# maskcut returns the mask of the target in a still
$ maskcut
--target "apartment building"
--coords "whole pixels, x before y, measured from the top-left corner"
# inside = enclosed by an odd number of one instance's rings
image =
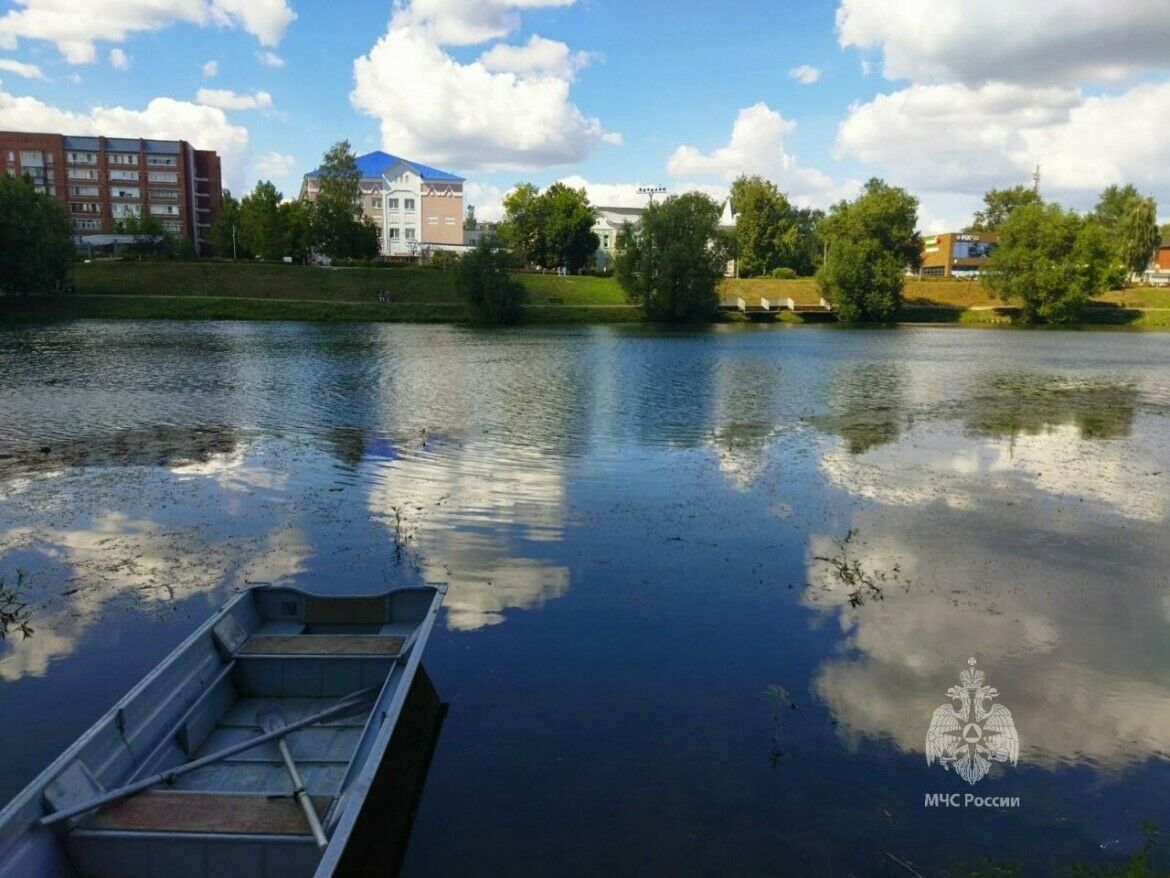
[[[463,178],[425,165],[380,151],[357,157],[356,161],[360,175],[361,209],[378,226],[382,254],[390,256],[414,256],[424,249],[461,250],[465,248],[463,225]],[[318,194],[318,169],[304,175],[300,197],[315,201]]]
[[[76,241],[80,246],[109,244],[128,239],[118,234],[118,221],[146,212],[158,218],[166,230],[186,238],[202,251],[208,230],[222,208],[222,182],[219,156],[214,151],[198,150],[185,141],[174,141],[0,131],[0,155],[3,171],[11,176],[28,175],[39,190],[55,197],[65,205],[72,218]]]

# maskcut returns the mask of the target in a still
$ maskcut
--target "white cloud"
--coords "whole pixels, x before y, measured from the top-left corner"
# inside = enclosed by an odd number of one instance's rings
[[[19,39],[41,40],[54,43],[69,63],[93,63],[97,58],[96,42],[123,43],[133,33],[163,28],[174,23],[188,23],[202,26],[241,27],[268,47],[277,44],[295,15],[284,0],[133,0],[119,0],[115,3],[78,3],[73,0],[16,0],[17,6],[0,17],[0,48],[13,48]]]
[[[34,64],[20,62],[13,59],[0,59],[0,71],[4,71],[12,73],[25,78],[34,79],[46,79],[40,67]]]
[[[217,60],[209,60],[202,65],[201,70],[203,76],[208,78],[215,77],[218,73],[219,68]]]
[[[464,65],[445,52],[426,29],[400,23],[407,13],[400,11],[370,52],[354,61],[355,86],[350,97],[354,107],[380,121],[384,145],[393,152],[457,169],[524,169],[571,163],[584,159],[607,134],[599,119],[586,117],[570,100],[570,79],[547,72],[524,75],[512,72],[491,72],[481,60]],[[470,39],[470,31],[462,31],[464,39]],[[442,5],[430,1],[428,8]]]
[[[467,182],[464,186],[464,205],[474,206],[476,219],[481,222],[498,222],[503,218],[504,210],[502,202],[506,192],[499,186]]]
[[[58,131],[72,134],[188,140],[197,148],[216,150],[221,157],[225,178],[232,187],[240,180],[248,149],[248,130],[231,124],[222,110],[164,97],[152,99],[142,111],[120,107],[97,107],[86,113],[67,111],[44,103],[32,97],[18,97],[0,90],[0,129],[20,131]]]
[[[255,161],[255,169],[259,175],[270,178],[279,178],[288,176],[296,166],[296,160],[292,155],[282,154],[271,150]]]
[[[841,0],[836,16],[840,45],[881,50],[887,79],[958,81],[974,85],[993,80],[1055,84],[1086,81],[1116,80],[1144,69],[1170,69],[1170,16],[1161,2],[1146,0],[1116,0],[1105,5],[1096,0],[984,0],[977,7],[963,0]]]
[[[812,85],[820,80],[822,73],[820,69],[806,64],[792,68],[789,72],[789,76],[801,84],[806,85]]]
[[[593,59],[591,53],[582,51],[572,52],[565,43],[544,38],[533,34],[525,45],[519,46],[498,43],[481,56],[480,61],[487,70],[493,72],[508,72],[524,75],[550,75],[561,79],[572,80],[577,72],[586,66]]]
[[[1036,164],[1041,165],[1043,186],[1049,191],[1088,195],[1110,184],[1131,181],[1158,194],[1161,201],[1170,200],[1170,186],[1161,171],[1170,163],[1170,117],[1162,110],[1170,100],[1170,83],[1140,85],[1116,95],[1086,97],[1076,89],[994,83],[975,88],[960,84],[917,85],[853,106],[838,130],[837,153],[876,166],[900,185],[932,191],[979,194],[989,187],[1026,182]]]
[[[414,28],[425,33],[430,40],[441,45],[474,45],[504,37],[518,28],[520,23],[519,10],[528,9],[564,7],[574,4],[575,0],[414,0],[407,5],[396,10],[392,22],[392,28]]]
[[[638,192],[639,188],[658,184],[638,182],[601,183],[590,181],[579,175],[569,175],[561,178],[557,181],[576,189],[584,188],[591,203],[596,206],[615,207],[646,207],[648,200],[648,195]],[[722,202],[728,196],[729,190],[728,186],[721,184],[679,182],[668,187],[667,195],[681,194],[687,192],[698,191],[708,195],[718,202]]]
[[[827,174],[815,169],[801,167],[793,156],[785,152],[784,137],[795,128],[795,124],[761,102],[739,111],[727,144],[706,154],[689,145],[679,146],[667,161],[667,172],[674,177],[718,177],[729,182],[741,174],[759,174],[770,179],[797,201],[821,203],[834,200],[855,190],[858,184],[851,182],[838,186]]]
[[[125,51],[120,48],[115,48],[110,51],[108,58],[111,65],[116,69],[124,71],[129,69],[132,59]]]
[[[241,94],[225,89],[214,89],[200,88],[196,95],[196,102],[202,105],[227,110],[271,109],[274,105],[271,96],[267,91],[258,91],[253,94]]]
[[[256,52],[256,59],[263,65],[272,68],[283,68],[285,65],[285,60],[279,55],[272,51],[265,50]]]

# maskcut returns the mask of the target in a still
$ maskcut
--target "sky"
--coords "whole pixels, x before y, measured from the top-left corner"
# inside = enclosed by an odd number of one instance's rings
[[[1037,165],[1044,196],[1086,211],[1106,185],[1129,182],[1157,198],[1163,222],[1170,216],[1170,13],[1163,0],[982,0],[733,0],[716,5],[688,0],[406,0],[395,2],[289,0],[0,0],[0,129],[185,139],[221,154],[226,185],[239,196],[266,178],[291,198],[331,144],[345,138],[359,154],[379,149],[465,176],[466,198],[481,219],[498,219],[503,195],[519,181],[584,185],[595,205],[642,205],[639,185],[662,185],[672,192],[699,189],[721,199],[739,174],[764,174],[800,205],[827,208],[876,175],[917,195],[924,233],[962,229],[988,188],[1030,182]]]

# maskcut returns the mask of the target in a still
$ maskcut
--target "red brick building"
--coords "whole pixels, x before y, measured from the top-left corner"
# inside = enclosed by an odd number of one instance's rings
[[[214,151],[198,150],[185,141],[114,138],[0,131],[0,171],[11,176],[28,175],[38,189],[56,197],[70,212],[78,245],[115,243],[117,222],[129,216],[146,212],[158,218],[167,230],[188,239],[202,252],[205,248],[205,239],[222,206],[222,182],[219,156]]]

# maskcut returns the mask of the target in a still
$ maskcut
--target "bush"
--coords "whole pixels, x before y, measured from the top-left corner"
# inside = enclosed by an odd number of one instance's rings
[[[437,250],[433,252],[430,260],[429,267],[440,270],[447,270],[457,267],[461,261],[462,255],[454,251],[442,250]]]
[[[793,268],[781,266],[776,268],[771,271],[770,276],[774,279],[784,279],[786,280],[795,279],[799,276]]]
[[[1129,279],[1129,270],[1123,265],[1117,264],[1109,268],[1106,273],[1106,283],[1109,290],[1121,290],[1127,287]]]
[[[898,258],[873,240],[858,240],[842,239],[832,243],[828,257],[816,276],[818,288],[822,296],[834,305],[843,322],[892,321],[901,303],[903,280],[903,269]]]
[[[488,242],[481,242],[475,249],[462,257],[457,267],[456,289],[467,302],[475,318],[480,322],[492,324],[512,324],[520,322],[523,317],[523,307],[527,295],[524,286],[510,275],[508,268],[508,256]]]

